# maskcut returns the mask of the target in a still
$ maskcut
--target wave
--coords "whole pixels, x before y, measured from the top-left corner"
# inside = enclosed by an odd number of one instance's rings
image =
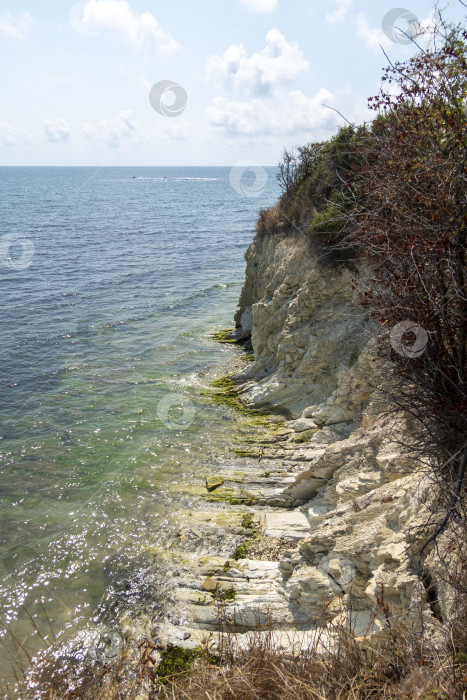
[[[210,177],[191,177],[187,176],[183,177],[177,177],[173,178],[165,176],[155,177],[147,177],[140,176],[132,178],[136,180],[151,181],[163,181],[167,180],[174,181],[218,181],[220,178]]]

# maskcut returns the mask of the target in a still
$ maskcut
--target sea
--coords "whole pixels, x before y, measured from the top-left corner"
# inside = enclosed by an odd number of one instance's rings
[[[164,586],[161,571],[152,565],[148,552],[162,548],[169,532],[180,526],[180,515],[196,503],[188,486],[202,481],[211,461],[227,456],[235,440],[235,420],[230,409],[206,400],[206,390],[219,368],[227,365],[238,349],[213,341],[212,333],[231,326],[244,279],[246,249],[252,240],[258,211],[274,203],[280,193],[275,169],[250,164],[228,167],[7,167],[0,168],[0,639],[0,679],[11,681],[15,639],[22,641],[33,655],[41,645],[39,636],[51,641],[90,628],[154,598]]]

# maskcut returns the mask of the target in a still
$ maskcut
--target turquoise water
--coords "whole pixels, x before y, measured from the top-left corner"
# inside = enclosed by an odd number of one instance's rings
[[[220,362],[227,361],[236,350],[211,341],[209,333],[231,325],[244,277],[244,252],[251,241],[258,210],[275,202],[279,191],[271,168],[263,191],[250,197],[230,184],[230,168],[0,168],[0,240],[12,243],[0,259],[0,359],[0,635],[9,625],[16,630],[28,628],[27,612],[50,618],[55,631],[76,628],[152,595],[163,582],[144,554],[153,545],[162,546],[181,509],[190,507],[190,497],[180,486],[204,474],[211,458],[227,451],[233,438],[233,418],[226,409],[208,404],[200,394]],[[6,676],[9,664],[4,657],[0,671]],[[25,243],[11,242],[20,235]]]

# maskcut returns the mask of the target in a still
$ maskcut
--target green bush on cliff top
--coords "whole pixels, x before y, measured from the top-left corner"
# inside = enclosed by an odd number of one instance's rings
[[[349,257],[349,250],[335,252],[336,243],[342,238],[345,228],[349,206],[348,199],[344,196],[349,187],[349,176],[357,155],[357,148],[359,141],[366,131],[366,127],[347,126],[340,129],[336,135],[327,142],[313,143],[298,148],[293,152],[285,150],[279,166],[278,178],[283,191],[278,203],[270,209],[261,211],[257,225],[259,235],[280,230],[306,231],[310,234],[310,238],[320,249],[321,262],[339,262]]]

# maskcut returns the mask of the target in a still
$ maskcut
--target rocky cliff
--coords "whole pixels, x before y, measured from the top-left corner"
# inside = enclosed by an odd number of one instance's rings
[[[385,365],[376,357],[373,326],[367,322],[353,290],[352,273],[345,269],[322,266],[311,249],[306,235],[271,234],[256,238],[247,252],[246,279],[235,321],[242,337],[251,337],[255,358],[255,363],[237,377],[243,382],[242,399],[249,406],[268,406],[287,411],[292,420],[285,424],[303,436],[302,448],[303,468],[293,482],[284,488],[284,492],[309,501],[301,509],[308,519],[310,532],[293,554],[282,556],[279,567],[284,577],[284,593],[310,615],[316,614],[320,605],[352,590],[352,608],[360,613],[360,623],[365,627],[374,617],[376,600],[383,589],[392,615],[417,606],[423,591],[422,580],[432,580],[428,572],[420,578],[420,566],[406,555],[414,541],[415,528],[423,520],[425,494],[416,464],[405,454],[401,444],[409,442],[410,426],[402,418],[389,422],[381,416],[378,389],[385,381]]]
[[[219,512],[203,512],[198,519],[207,530],[199,535],[206,542],[208,529],[211,533],[232,532],[249,537],[251,543],[230,560],[216,546],[200,565],[186,566],[177,582],[175,599],[182,607],[177,628],[163,632],[166,639],[190,646],[199,643],[202,633],[212,634],[218,627],[216,601],[223,600],[223,616],[235,622],[244,633],[267,619],[281,638],[280,643],[286,648],[292,636],[295,642],[333,620],[350,624],[357,636],[386,626],[390,617],[413,622],[432,622],[446,613],[446,603],[436,586],[436,577],[430,557],[419,563],[410,554],[419,534],[417,527],[426,520],[427,485],[417,466],[402,447],[410,438],[410,425],[401,417],[390,421],[382,415],[378,390],[384,384],[387,368],[375,351],[375,328],[367,322],[353,290],[351,271],[320,265],[305,235],[279,233],[257,236],[247,252],[246,278],[236,319],[237,337],[251,338],[255,361],[236,376],[245,406],[267,409],[286,420],[274,436],[263,440],[258,457],[248,456],[222,472],[225,492],[244,508],[231,513],[236,529],[219,527]],[[249,513],[245,527],[245,509]]]
[[[372,338],[371,328],[364,320],[364,315],[352,290],[352,274],[347,270],[321,267],[309,247],[309,238],[305,235],[276,234],[256,237],[247,252],[246,279],[235,321],[243,337],[251,337],[256,361],[241,377],[253,380],[243,398],[247,404],[257,407],[266,405],[285,410],[296,418],[305,410],[314,413],[316,421],[326,425],[346,424],[359,420],[363,409],[368,403],[376,378],[374,368],[376,361],[369,351]]]

